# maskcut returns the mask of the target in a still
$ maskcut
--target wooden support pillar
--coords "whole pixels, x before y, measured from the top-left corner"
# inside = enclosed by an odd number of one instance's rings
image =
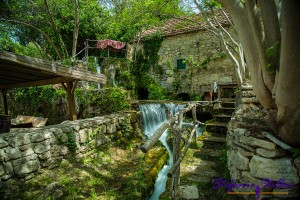
[[[195,103],[195,105],[192,109],[192,113],[194,126],[195,126],[198,120],[197,121],[197,117],[196,110],[197,106]],[[194,134],[194,139],[196,145],[197,143],[197,139],[198,135],[197,134],[197,129]]]
[[[7,115],[8,115],[8,110],[7,95],[7,89],[1,89],[1,90],[3,101],[4,114]]]
[[[76,110],[75,109],[75,100],[74,96],[75,88],[78,82],[78,81],[69,81],[65,83],[62,83],[63,86],[67,92],[68,107],[70,119],[72,121],[77,120]]]

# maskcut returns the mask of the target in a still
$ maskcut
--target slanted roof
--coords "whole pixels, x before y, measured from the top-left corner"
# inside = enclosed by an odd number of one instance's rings
[[[13,53],[5,51],[0,51],[0,89],[5,89],[21,87],[37,86],[44,85],[53,84],[71,81],[77,81],[81,80],[93,82],[105,83],[106,79],[105,75],[101,74],[96,74],[89,71],[84,70],[72,67],[67,67],[57,63],[40,59],[24,56],[17,55]]]
[[[171,36],[181,34],[203,30],[208,29],[208,26],[201,13],[196,15],[185,17],[173,18],[166,21],[161,25],[160,26],[156,26],[146,30],[140,32],[138,36],[137,37],[141,39],[145,38],[146,36],[158,33],[160,33],[164,36]],[[218,11],[215,13],[220,24],[224,27],[225,27],[229,26],[229,22],[226,18],[221,12]],[[218,25],[212,20],[212,21],[216,28]]]

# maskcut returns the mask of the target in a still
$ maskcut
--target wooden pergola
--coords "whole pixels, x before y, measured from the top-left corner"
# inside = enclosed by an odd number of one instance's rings
[[[70,120],[76,120],[77,116],[75,110],[74,92],[77,84],[80,80],[91,82],[106,83],[106,79],[105,75],[101,74],[96,74],[89,71],[84,70],[77,68],[64,66],[58,63],[30,57],[17,55],[13,53],[5,51],[0,51],[0,88],[2,95],[3,99],[3,103],[5,115],[8,115],[7,92],[8,89],[24,87],[47,85],[61,83],[67,92],[68,106],[69,110]]]

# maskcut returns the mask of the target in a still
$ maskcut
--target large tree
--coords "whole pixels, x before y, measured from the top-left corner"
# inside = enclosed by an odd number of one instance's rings
[[[240,41],[244,49],[247,66],[249,67],[254,91],[263,107],[269,111],[268,120],[273,131],[285,142],[291,145],[300,146],[300,58],[299,54],[300,50],[300,2],[296,0],[284,0],[280,1],[268,0],[217,0],[229,13],[232,19]]]
[[[2,30],[9,33],[14,40],[23,45],[25,45],[33,41],[37,44],[54,60],[63,60],[75,55],[76,55],[78,49],[84,48],[84,41],[87,39],[95,39],[99,33],[100,34],[107,30],[108,24],[109,13],[106,11],[99,5],[97,0],[37,0],[33,1],[17,0],[10,0],[1,8],[0,23],[0,27],[10,27],[10,28]]]

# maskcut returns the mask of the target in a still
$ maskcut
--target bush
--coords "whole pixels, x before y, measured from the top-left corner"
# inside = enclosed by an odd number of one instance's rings
[[[152,100],[168,100],[167,90],[161,87],[156,84],[150,84],[148,89],[149,91],[149,96],[148,98]]]

